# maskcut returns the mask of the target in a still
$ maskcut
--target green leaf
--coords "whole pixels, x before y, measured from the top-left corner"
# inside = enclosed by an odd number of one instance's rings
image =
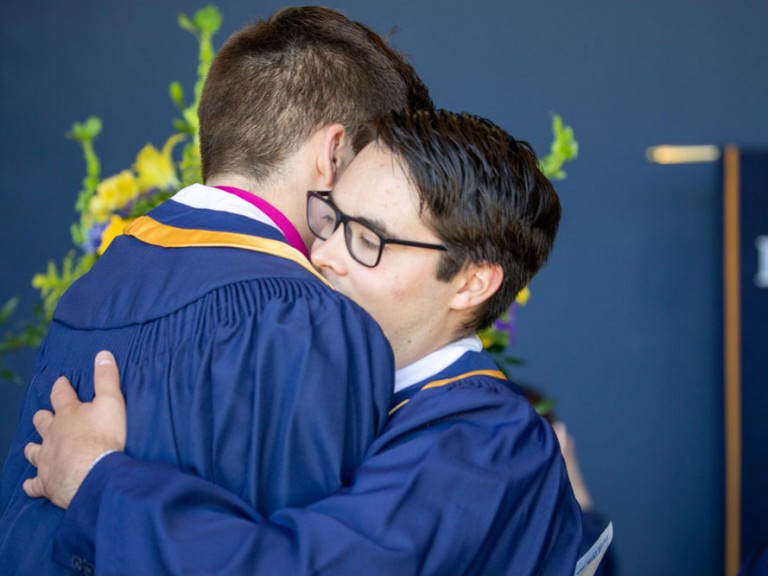
[[[503,355],[502,360],[506,365],[515,366],[522,366],[526,364],[525,360],[521,358],[508,355]]]
[[[184,119],[191,128],[196,132],[199,126],[199,122],[196,109],[192,109],[188,108],[189,109],[184,110],[183,115]]]
[[[11,297],[0,309],[0,324],[4,324],[8,322],[15,311],[17,307],[19,301],[19,297]]]
[[[74,244],[80,246],[84,244],[86,235],[82,225],[77,223],[73,223],[70,227],[70,234],[72,238]]]
[[[199,33],[197,28],[193,22],[185,14],[181,13],[178,16],[178,23],[181,28],[191,33],[197,37]]]
[[[102,126],[101,120],[96,117],[91,117],[84,123],[75,123],[67,136],[79,142],[83,151],[86,167],[86,175],[83,181],[83,187],[79,194],[75,204],[76,211],[82,215],[86,213],[91,198],[95,193],[100,180],[100,161],[93,146],[93,142],[97,135],[101,132]]]
[[[135,200],[133,205],[127,217],[130,219],[136,218],[145,214],[171,197],[175,193],[174,189],[170,191],[159,191],[149,196],[141,197]]]
[[[188,134],[192,133],[190,126],[183,120],[178,118],[173,121],[172,125],[176,131]]]
[[[171,98],[180,110],[182,114],[182,120],[175,119],[173,124],[175,129],[190,135],[196,137],[199,126],[197,114],[203,85],[215,53],[212,42],[212,37],[219,30],[222,20],[221,14],[215,6],[209,5],[196,12],[192,20],[183,14],[179,15],[178,19],[180,27],[190,32],[199,41],[198,56],[197,78],[194,88],[194,101],[188,106],[184,108],[182,93],[171,84]],[[184,169],[184,161],[182,161],[182,172]]]
[[[183,150],[182,158],[179,164],[181,171],[181,182],[184,187],[202,181],[202,170],[199,146],[199,139],[195,136],[191,141],[186,144]]]
[[[67,133],[66,136],[79,142],[93,141],[100,133],[102,128],[102,123],[99,117],[91,116],[83,123],[74,123],[70,132]]]
[[[171,83],[169,90],[169,94],[172,101],[179,109],[179,110],[183,110],[185,106],[184,103],[184,92],[183,88],[179,82],[175,81]]]
[[[551,145],[549,154],[540,160],[540,167],[543,173],[551,180],[558,180],[566,178],[566,173],[562,168],[565,163],[575,160],[578,154],[578,143],[575,139],[573,129],[563,123],[562,119],[558,114],[553,114],[552,125],[553,141]]]
[[[4,379],[17,383],[21,383],[21,379],[10,370],[4,366],[6,354],[23,349],[35,348],[39,346],[47,332],[48,323],[43,316],[41,305],[35,306],[35,319],[33,322],[25,321],[18,324],[17,332],[6,332],[0,342],[0,379]],[[6,310],[7,304],[2,309]]]
[[[21,384],[21,378],[17,375],[7,369],[0,369],[0,379],[12,382],[16,384]]]
[[[197,28],[206,35],[211,36],[215,34],[220,28],[222,21],[222,17],[218,9],[214,5],[209,5],[197,11],[194,16],[194,22]]]
[[[540,415],[543,416],[549,413],[553,410],[557,403],[557,399],[548,399],[537,403],[534,406],[535,411]]]
[[[32,286],[39,291],[43,302],[44,319],[50,321],[60,298],[73,282],[88,271],[92,266],[97,257],[91,254],[85,254],[78,256],[73,249],[63,259],[60,272],[54,260],[49,261],[46,272],[37,274],[32,278]]]

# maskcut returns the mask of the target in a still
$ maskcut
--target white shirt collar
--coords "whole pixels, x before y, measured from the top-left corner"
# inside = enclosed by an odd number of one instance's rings
[[[480,352],[483,347],[479,336],[474,335],[453,342],[400,369],[396,370],[395,377],[395,393],[407,387],[424,380],[446,368],[457,360],[465,353],[469,351]]]
[[[176,202],[195,208],[213,210],[240,215],[262,222],[279,230],[279,228],[272,219],[256,206],[234,195],[218,189],[198,183],[190,185],[176,193],[172,198]]]

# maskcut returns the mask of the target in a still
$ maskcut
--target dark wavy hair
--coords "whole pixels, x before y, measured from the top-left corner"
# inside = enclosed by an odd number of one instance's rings
[[[561,216],[560,202],[551,182],[540,170],[536,155],[529,144],[515,139],[505,131],[487,120],[474,115],[431,110],[413,113],[391,114],[370,123],[353,144],[357,150],[373,142],[391,151],[401,162],[411,182],[419,192],[420,212],[428,225],[449,249],[441,258],[436,278],[449,281],[469,263],[501,264],[504,275],[502,286],[462,327],[462,335],[476,331],[489,325],[504,312],[547,260],[552,249]]]

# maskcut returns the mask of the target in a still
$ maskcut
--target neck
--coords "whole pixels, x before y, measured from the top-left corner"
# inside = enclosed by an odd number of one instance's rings
[[[247,178],[232,174],[216,175],[206,180],[205,184],[212,187],[221,186],[237,188],[254,195],[266,201],[282,213],[298,231],[306,247],[310,247],[314,237],[309,230],[306,221],[306,190],[299,190],[300,186],[280,179],[268,182],[257,182]]]
[[[401,369],[462,338],[458,334],[457,326],[445,323],[440,326],[434,326],[417,335],[411,334],[409,338],[391,342],[395,358],[396,369]]]
[[[234,173],[215,174],[206,180],[206,186],[229,186],[239,188],[263,199],[279,210],[293,224],[308,249],[314,241],[314,235],[309,231],[306,215],[306,191],[326,189],[332,185],[335,174],[326,169],[320,160],[325,131],[321,129],[286,157],[279,166],[273,169],[267,177],[261,180],[256,180]]]

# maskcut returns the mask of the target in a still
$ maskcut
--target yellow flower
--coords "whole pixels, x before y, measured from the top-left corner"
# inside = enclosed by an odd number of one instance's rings
[[[101,242],[97,250],[98,255],[102,255],[111,243],[117,236],[122,235],[124,229],[132,220],[127,221],[118,215],[112,215],[108,224],[102,234]]]
[[[128,170],[124,170],[118,174],[105,179],[98,185],[95,196],[90,199],[89,206],[89,211],[97,222],[104,222],[114,210],[124,207],[127,203],[138,195],[139,191],[138,185],[132,172]]]
[[[107,220],[111,211],[110,207],[106,204],[102,198],[98,196],[94,196],[89,200],[88,211],[94,222],[103,222]]]
[[[489,330],[484,330],[478,334],[482,342],[483,348],[487,348],[492,345],[494,341],[493,337],[489,334]]]
[[[517,294],[515,301],[518,305],[523,305],[527,304],[531,294],[529,289],[527,286]]]
[[[154,188],[166,189],[179,186],[172,155],[172,151],[175,145],[186,137],[182,134],[177,134],[170,137],[166,142],[162,151],[159,151],[149,143],[138,153],[134,167],[138,177],[138,184],[141,190],[145,191]]]

